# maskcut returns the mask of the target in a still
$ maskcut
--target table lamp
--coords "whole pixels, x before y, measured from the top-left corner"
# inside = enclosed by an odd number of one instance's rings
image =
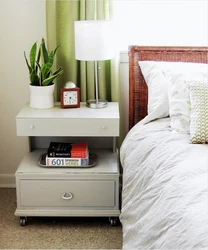
[[[85,21],[74,21],[75,47],[75,59],[79,60],[88,61],[94,61],[95,81],[95,99],[87,100],[86,106],[92,108],[105,108],[108,104],[108,100],[100,100],[98,97],[98,78],[97,65],[97,61],[109,60],[114,58],[115,54],[113,25],[113,21],[103,20],[89,20]]]

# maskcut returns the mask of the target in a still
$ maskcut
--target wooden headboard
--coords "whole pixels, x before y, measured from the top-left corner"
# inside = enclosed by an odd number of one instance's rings
[[[147,114],[148,95],[147,86],[142,75],[141,70],[138,64],[138,61],[145,61],[143,60],[156,61],[191,62],[208,63],[208,47],[163,47],[129,46],[129,130],[138,122],[146,116]]]

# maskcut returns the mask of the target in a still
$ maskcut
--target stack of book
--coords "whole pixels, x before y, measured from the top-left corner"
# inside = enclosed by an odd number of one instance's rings
[[[46,166],[58,166],[71,167],[88,166],[89,164],[89,155],[88,144],[85,142],[74,143],[58,142],[50,142],[49,149],[48,147],[46,158]]]

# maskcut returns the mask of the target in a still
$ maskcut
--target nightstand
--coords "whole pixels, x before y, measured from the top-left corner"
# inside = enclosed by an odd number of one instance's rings
[[[16,117],[17,136],[27,136],[29,139],[29,151],[25,156],[19,166],[15,174],[16,178],[17,207],[15,215],[20,217],[20,226],[26,225],[27,217],[34,216],[105,216],[109,217],[111,225],[115,225],[120,212],[119,207],[119,171],[118,156],[116,144],[116,139],[119,135],[119,114],[118,103],[113,102],[103,109],[93,109],[87,108],[83,102],[80,108],[66,109],[61,109],[58,102],[54,108],[43,110],[31,109],[27,104]],[[53,140],[61,141],[68,138],[76,140],[80,140],[89,141],[89,150],[97,155],[98,162],[94,167],[88,168],[48,168],[42,167],[37,164],[40,155],[46,152],[48,143]]]

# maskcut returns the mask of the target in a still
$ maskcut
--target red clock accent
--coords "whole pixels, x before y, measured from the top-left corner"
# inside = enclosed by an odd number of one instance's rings
[[[80,88],[76,87],[74,88],[62,88],[61,91],[61,108],[79,108],[80,106]]]

